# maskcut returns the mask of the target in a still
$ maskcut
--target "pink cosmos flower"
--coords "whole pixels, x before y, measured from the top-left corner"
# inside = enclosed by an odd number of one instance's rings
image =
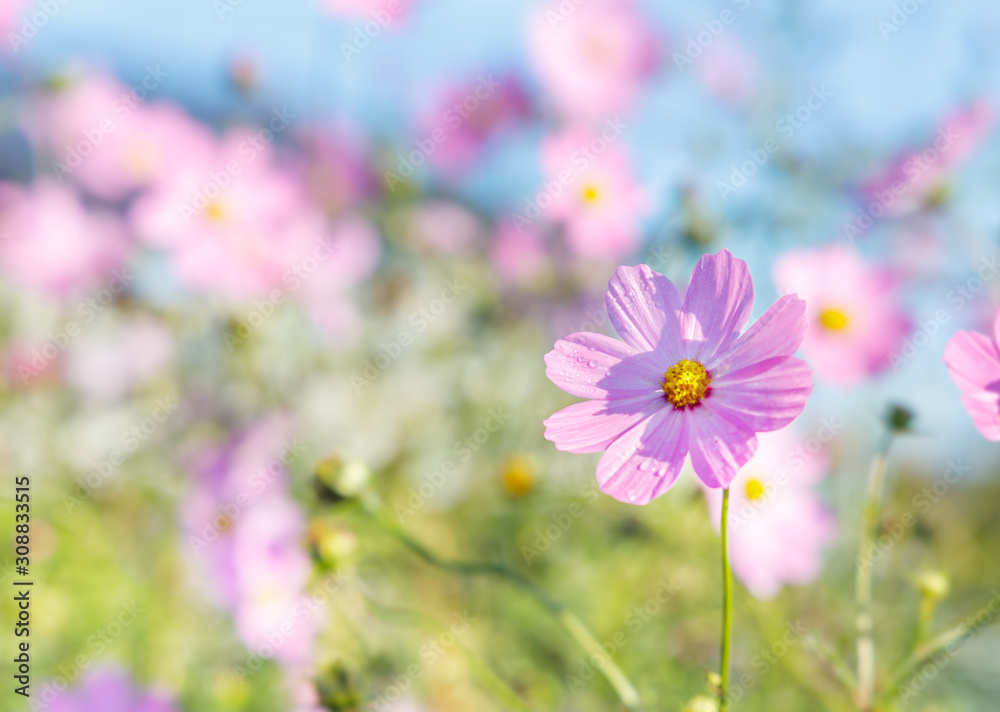
[[[944,360],[953,380],[962,392],[962,401],[980,432],[990,441],[1000,441],[1000,346],[1000,312],[996,313],[992,337],[976,332],[959,331],[949,341],[945,349]]]
[[[845,245],[833,245],[813,249],[788,251],[775,263],[774,278],[780,290],[797,294],[805,300],[810,323],[802,349],[818,373],[832,383],[846,385],[858,382],[889,367],[911,328],[911,322],[896,300],[896,279],[888,270],[870,266],[856,250]]]
[[[27,130],[53,153],[52,169],[58,180],[73,179],[91,195],[110,201],[117,201],[188,164],[204,159],[215,142],[208,128],[193,119],[180,107],[165,101],[151,101],[146,97],[152,92],[141,84],[128,88],[111,77],[96,75],[82,80],[64,90],[47,97],[26,118]]]
[[[97,324],[89,328],[70,344],[65,354],[66,364],[64,370],[66,384],[98,401],[110,401],[122,398],[138,387],[154,379],[173,356],[175,345],[173,334],[162,322],[147,316],[139,316],[111,324]]]
[[[7,41],[3,42],[3,52],[19,52],[23,44],[17,37],[8,37],[9,33],[17,31],[17,23],[21,18],[24,10],[28,4],[27,0],[2,0],[0,3],[0,33]],[[25,38],[24,43],[28,42]]]
[[[358,206],[372,198],[376,194],[379,181],[366,159],[366,149],[363,138],[346,129],[341,133],[326,132],[315,129],[308,129],[296,135],[301,149],[299,155],[301,162],[299,172],[313,201],[329,214],[337,214]]]
[[[729,553],[733,572],[754,596],[763,599],[772,598],[784,584],[804,584],[815,578],[821,570],[823,549],[832,542],[836,531],[835,519],[813,486],[826,475],[828,463],[825,454],[805,447],[789,427],[777,431],[759,434],[757,452],[740,471],[732,483],[729,508]],[[713,523],[719,529],[722,500],[720,489],[704,488]]]
[[[958,109],[944,119],[938,128],[932,142],[924,147],[907,151],[894,158],[886,167],[866,180],[860,187],[861,199],[869,203],[867,213],[874,218],[882,216],[899,216],[914,212],[928,205],[946,184],[952,173],[967,160],[988,135],[995,123],[995,112],[992,106],[983,100]]]
[[[504,280],[518,285],[529,283],[537,279],[545,273],[549,263],[543,233],[532,225],[519,229],[506,219],[495,230],[490,250],[490,261],[496,271]]]
[[[695,267],[683,303],[673,282],[645,266],[619,267],[609,284],[606,304],[611,323],[624,342],[595,333],[577,333],[559,341],[545,359],[547,376],[561,389],[575,396],[594,399],[565,408],[546,420],[545,437],[565,452],[588,453],[606,450],[597,467],[597,480],[604,492],[626,503],[644,504],[668,490],[677,479],[688,453],[697,475],[706,486],[727,488],[757,448],[756,433],[781,429],[800,414],[813,385],[809,366],[793,356],[807,329],[804,302],[793,295],[783,296],[743,334],[750,319],[754,297],[753,282],[746,263],[723,249],[716,255],[704,255]]]
[[[381,244],[377,230],[365,218],[346,214],[331,225],[321,244],[317,244],[292,266],[286,274],[288,293],[301,303],[315,325],[333,341],[343,343],[351,341],[359,335],[362,325],[362,317],[356,304],[349,293],[373,273],[381,256]]]
[[[274,659],[285,665],[300,666],[308,662],[318,621],[296,614],[311,574],[311,563],[304,548],[305,520],[300,507],[289,497],[285,466],[297,454],[292,445],[292,425],[286,416],[278,415],[262,420],[226,442],[222,447],[205,452],[195,466],[196,485],[181,509],[183,526],[196,570],[214,601],[232,612],[241,640],[254,651],[269,643],[268,638],[281,640],[280,644],[272,646]]]
[[[591,120],[627,112],[639,94],[642,81],[653,72],[657,63],[657,39],[646,20],[630,0],[591,0],[586,3],[549,3],[532,13],[527,24],[530,56],[547,95],[552,97],[558,109],[574,119]]]
[[[601,134],[597,135],[581,129],[566,129],[547,138],[542,145],[541,154],[545,180],[543,190],[535,200],[549,219],[565,224],[567,244],[577,256],[589,258],[621,258],[637,248],[642,240],[641,219],[649,209],[648,196],[633,176],[627,151],[618,141],[613,122],[609,122]]]
[[[355,19],[377,19],[388,17],[388,23],[393,24],[404,18],[414,0],[322,0],[322,4],[325,10],[334,16]]]
[[[449,254],[467,254],[480,241],[484,228],[476,215],[460,204],[444,200],[433,200],[419,205],[405,212],[405,235],[410,247],[416,251]]]
[[[167,250],[175,274],[186,287],[239,299],[267,294],[283,285],[287,270],[324,237],[325,225],[322,215],[308,200],[301,183],[273,165],[271,149],[251,130],[233,130],[208,159],[178,168],[135,202],[130,218],[141,239]]]
[[[74,688],[55,694],[53,700],[46,699],[50,690],[54,693],[56,689],[53,685],[43,684],[38,698],[44,708],[52,712],[91,712],[95,710],[120,710],[124,712],[173,712],[177,709],[170,699],[164,695],[138,689],[127,673],[116,669],[98,669],[87,673]]]
[[[490,140],[528,117],[531,109],[529,94],[515,74],[494,79],[491,75],[482,75],[463,84],[445,87],[436,103],[425,119],[418,135],[429,136],[440,129],[446,138],[429,156],[429,161],[442,170],[468,168],[482,153]]]
[[[125,231],[119,221],[110,214],[86,209],[72,189],[49,180],[42,180],[30,188],[9,184],[0,184],[0,269],[17,282],[56,297],[76,295],[97,286],[125,262],[129,248]]]

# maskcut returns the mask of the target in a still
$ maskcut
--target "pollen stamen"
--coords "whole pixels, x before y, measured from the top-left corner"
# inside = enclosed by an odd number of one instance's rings
[[[665,372],[662,387],[667,399],[676,409],[680,410],[697,405],[707,394],[712,380],[708,372],[700,362],[688,359],[683,359]]]
[[[848,325],[849,320],[847,316],[844,312],[837,309],[827,309],[820,314],[820,322],[826,329],[834,331],[844,330]]]

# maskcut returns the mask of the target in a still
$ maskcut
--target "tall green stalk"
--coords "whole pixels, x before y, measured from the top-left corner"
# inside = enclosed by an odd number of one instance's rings
[[[856,604],[856,621],[857,640],[856,645],[857,685],[856,695],[858,708],[863,712],[872,712],[875,700],[876,667],[872,604],[873,598],[873,561],[870,554],[876,540],[879,515],[879,509],[893,433],[889,432],[884,437],[882,444],[872,461],[869,473],[866,501],[863,516],[857,564],[855,596]]]
[[[722,570],[723,576],[723,609],[720,665],[719,706],[720,712],[725,712],[729,709],[727,696],[728,688],[732,610],[732,576],[728,556],[728,538],[727,534],[729,495],[729,488],[724,488],[723,493],[721,523]]]

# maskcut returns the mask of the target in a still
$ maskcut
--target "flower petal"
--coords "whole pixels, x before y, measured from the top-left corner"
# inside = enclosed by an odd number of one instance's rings
[[[636,354],[633,349],[623,342],[601,334],[583,332],[570,335],[556,342],[553,350],[545,356],[546,376],[563,391],[578,397],[606,400],[618,398],[632,397],[659,389],[663,380],[657,365],[647,354]]]
[[[695,266],[682,308],[684,337],[689,343],[688,356],[704,363],[711,361],[720,348],[725,348],[739,336],[749,320],[752,311],[754,296],[753,282],[746,262],[735,257],[725,248],[715,255],[704,255]]]
[[[986,336],[980,333],[959,331],[949,341],[944,352],[944,360],[954,381],[963,392],[986,389],[990,385],[1000,382],[1000,353],[994,343]]]
[[[630,429],[608,447],[597,468],[597,478],[603,492],[622,502],[639,505],[646,504],[668,490],[678,478],[687,453],[687,419],[684,414],[668,406],[647,420]]]
[[[962,392],[962,401],[979,431],[990,441],[1000,441],[1000,354],[995,344],[983,334],[959,331],[950,339],[945,350],[944,359],[953,380]]]
[[[701,481],[709,487],[728,487],[740,469],[754,454],[757,444],[756,436],[739,421],[728,418],[713,408],[710,397],[702,401],[700,406],[687,411],[690,431],[689,446],[693,468]]]
[[[604,450],[625,431],[665,407],[663,396],[655,394],[609,401],[593,400],[575,404],[557,412],[545,421],[545,438],[553,442],[559,450],[576,453],[590,453]]]
[[[731,419],[740,421],[746,428],[756,432],[772,431],[784,427],[801,414],[813,387],[811,367],[803,361],[793,357],[759,375],[751,366],[713,381],[713,388],[709,396],[713,408],[719,413]]]
[[[796,352],[802,342],[808,327],[805,301],[790,293],[780,298],[743,334],[728,348],[720,352],[705,364],[715,380],[727,374],[739,375],[741,371],[755,367],[762,373]]]
[[[660,352],[669,362],[667,368],[681,358],[682,342],[679,317],[680,299],[675,286],[669,279],[643,264],[635,267],[623,266],[618,268],[610,281],[606,299],[606,305],[612,325],[625,342],[638,352]]]

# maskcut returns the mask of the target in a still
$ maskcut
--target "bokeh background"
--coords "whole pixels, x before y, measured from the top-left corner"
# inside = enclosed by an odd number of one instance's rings
[[[956,329],[990,332],[1000,296],[997,110],[1000,103],[1000,9],[988,2],[719,2],[452,0],[147,0],[0,1],[0,447],[4,584],[14,579],[14,476],[31,477],[32,702],[12,694],[13,633],[4,625],[4,710],[625,710],[606,673],[612,659],[650,710],[703,709],[718,654],[720,583],[715,517],[692,473],[648,507],[627,506],[599,493],[593,476],[598,456],[561,453],[543,438],[543,419],[575,401],[546,380],[543,358],[558,338],[577,331],[612,332],[603,307],[607,282],[618,265],[645,263],[684,286],[698,257],[726,247],[751,265],[758,315],[787,290],[806,297],[814,323],[801,356],[814,365],[816,386],[806,410],[746,476],[776,489],[763,497],[741,482],[749,522],[737,566],[734,680],[743,679],[736,710],[854,710],[835,663],[853,664],[853,584],[866,471],[894,404],[914,414],[908,432],[894,437],[876,570],[876,632],[882,683],[923,637],[946,629],[995,600],[1000,585],[997,450],[977,432],[941,359]],[[900,710],[991,710],[1000,692],[1000,635],[984,627],[916,682]],[[603,658],[583,648],[570,613],[606,648]],[[0,610],[12,622],[16,606],[5,593]]]

